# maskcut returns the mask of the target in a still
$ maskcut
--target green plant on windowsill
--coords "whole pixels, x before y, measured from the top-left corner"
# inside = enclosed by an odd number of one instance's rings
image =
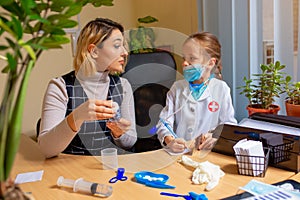
[[[136,29],[131,29],[129,33],[129,48],[131,53],[140,53],[153,52],[155,51],[155,47],[154,43],[155,39],[155,34],[153,29],[152,28],[143,26],[142,24],[148,24],[153,23],[158,21],[159,20],[154,17],[150,16],[147,16],[142,18],[138,18],[138,28]]]
[[[284,88],[286,95],[287,95],[286,100],[288,103],[296,105],[300,105],[300,82],[291,83],[292,77],[290,76],[286,76],[285,80],[285,84]]]
[[[260,68],[262,72],[258,74],[253,74],[254,79],[247,79],[245,76],[244,79],[245,85],[237,88],[243,90],[239,93],[245,95],[249,102],[249,104],[247,108],[249,112],[249,116],[254,113],[250,111],[253,108],[257,110],[253,112],[265,112],[270,113],[277,114],[280,108],[279,106],[274,104],[275,102],[275,98],[278,98],[281,93],[283,93],[282,85],[284,82],[284,72],[281,71],[285,68],[285,65],[281,65],[280,61],[276,61],[275,64],[271,63],[269,65],[261,64]]]
[[[300,117],[300,82],[293,82],[292,84],[292,78],[291,76],[287,76],[285,79],[284,90],[286,95],[285,102],[286,113],[289,117],[290,116]]]
[[[80,13],[84,6],[91,3],[94,7],[107,6],[112,6],[112,0],[49,0],[45,1],[41,0],[0,0],[1,9],[0,14],[0,35],[1,39],[0,48],[1,53],[0,58],[6,62],[5,66],[1,66],[2,72],[6,74],[6,81],[0,107],[0,199],[13,199],[12,196],[16,196],[15,186],[9,180],[11,169],[19,146],[21,131],[23,110],[26,91],[30,74],[37,61],[43,52],[55,48],[62,48],[62,45],[70,42],[69,37],[66,36],[65,28],[72,28],[77,26],[77,21],[72,20],[72,17]]]

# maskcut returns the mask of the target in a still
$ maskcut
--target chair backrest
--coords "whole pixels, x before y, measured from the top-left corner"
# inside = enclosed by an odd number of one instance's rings
[[[148,133],[150,129],[157,124],[159,117],[160,112],[165,105],[166,99],[166,95],[172,85],[176,79],[176,63],[172,54],[166,51],[157,51],[159,52],[145,53],[133,54],[129,55],[129,59],[125,69],[125,73],[121,76],[129,80],[132,87],[135,103],[135,110],[137,130],[138,138],[147,138],[153,136]]]
[[[37,121],[36,126],[36,138],[38,138],[40,131],[40,127],[41,119],[40,117]]]

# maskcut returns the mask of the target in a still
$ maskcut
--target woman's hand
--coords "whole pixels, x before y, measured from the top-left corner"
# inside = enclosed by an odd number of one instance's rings
[[[217,139],[212,137],[212,133],[208,133],[204,134],[203,133],[200,137],[199,135],[199,141],[197,146],[198,146],[197,150],[211,150],[214,146],[217,140]]]
[[[115,121],[110,121],[106,123],[107,127],[111,130],[112,134],[115,138],[118,138],[130,129],[131,123],[131,122],[123,118],[119,119],[121,120]]]
[[[83,103],[74,110],[74,119],[80,119],[85,121],[100,120],[106,119],[114,117],[115,114],[112,108],[112,101],[110,100],[89,100]]]
[[[77,131],[84,121],[100,120],[107,119],[111,118],[115,116],[115,113],[112,108],[112,101],[110,100],[89,100],[83,103],[75,109],[73,111],[67,118],[68,123],[70,127],[71,127],[73,131]]]

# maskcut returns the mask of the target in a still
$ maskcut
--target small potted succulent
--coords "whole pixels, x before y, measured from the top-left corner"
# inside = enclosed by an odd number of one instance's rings
[[[155,47],[154,43],[155,39],[155,34],[153,29],[152,28],[143,26],[142,24],[148,24],[153,23],[158,21],[159,20],[154,17],[150,16],[147,16],[142,18],[138,18],[138,28],[136,29],[131,29],[129,33],[129,38],[130,36],[129,43],[130,53],[146,53],[153,52],[155,51]]]
[[[259,74],[253,74],[254,79],[247,79],[245,76],[244,79],[245,85],[237,88],[243,90],[239,93],[245,95],[249,101],[247,108],[249,116],[256,112],[261,112],[266,113],[277,114],[280,109],[280,105],[275,105],[275,98],[278,98],[281,93],[283,93],[282,85],[284,82],[284,72],[281,71],[286,67],[279,62],[281,61],[276,61],[275,64],[271,63],[267,65],[263,64],[260,65],[261,73]]]
[[[291,82],[292,78],[291,76],[287,76],[285,80],[285,84],[284,89],[287,96],[285,100],[286,112],[288,116],[293,116],[300,117],[300,81],[298,82]]]

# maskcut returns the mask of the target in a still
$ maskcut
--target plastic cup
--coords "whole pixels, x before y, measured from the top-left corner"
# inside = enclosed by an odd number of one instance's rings
[[[117,169],[118,167],[118,162],[117,149],[115,148],[108,148],[101,150],[101,157],[102,161],[103,169]]]

